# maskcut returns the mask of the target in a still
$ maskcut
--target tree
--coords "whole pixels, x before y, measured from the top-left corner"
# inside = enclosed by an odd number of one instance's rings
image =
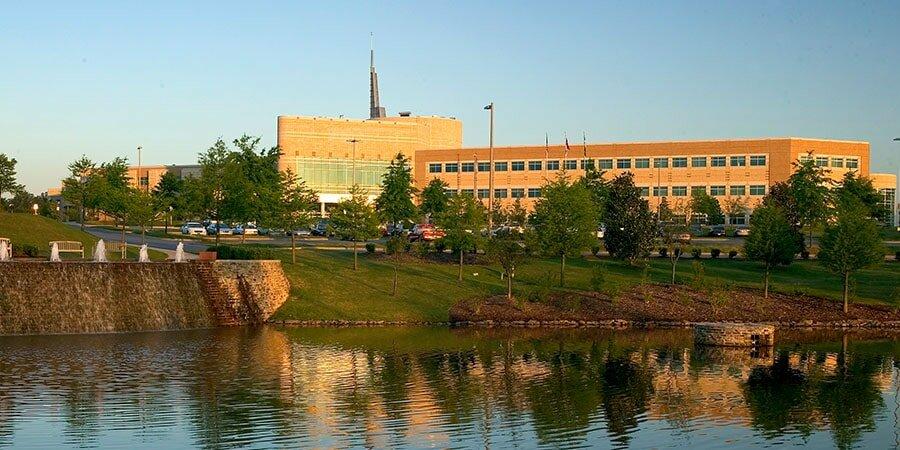
[[[153,199],[157,210],[168,213],[164,224],[165,228],[165,234],[168,235],[168,226],[173,214],[177,212],[179,215],[184,212],[182,206],[183,200],[182,196],[184,192],[184,181],[176,174],[172,172],[166,172],[161,176],[159,181],[152,191]]]
[[[96,173],[97,165],[82,154],[82,157],[69,165],[70,176],[63,180],[62,197],[78,209],[80,227],[83,231],[85,221],[86,209],[95,207],[99,197],[99,189],[98,178]]]
[[[672,221],[674,213],[670,207],[668,201],[666,197],[663,197],[660,202],[657,208],[657,212],[656,216],[658,222],[668,222]]]
[[[801,251],[805,250],[806,246],[805,240],[802,231],[800,215],[789,185],[785,182],[778,182],[771,186],[768,193],[762,201],[762,205],[775,207],[784,215],[791,227],[793,237],[796,242],[795,247]]]
[[[742,217],[746,215],[749,209],[749,204],[746,197],[733,196],[726,199],[722,208],[723,213],[728,216],[729,219],[740,216]]]
[[[446,190],[449,186],[446,182],[438,178],[433,178],[421,192],[419,198],[420,205],[419,209],[422,214],[430,218],[435,218],[445,210],[449,200]]]
[[[331,212],[331,227],[341,240],[353,241],[354,263],[354,270],[358,270],[358,242],[377,237],[379,223],[376,211],[369,203],[366,192],[357,185],[353,185],[350,190],[350,198],[341,200]]]
[[[462,281],[462,277],[465,252],[476,250],[479,238],[479,233],[486,220],[486,212],[483,203],[470,194],[462,194],[452,197],[449,201],[445,209],[437,218],[437,223],[445,232],[443,240],[451,250],[458,253],[459,258],[458,282]]]
[[[246,200],[246,191],[240,169],[231,155],[223,139],[218,139],[206,152],[199,155],[198,161],[201,167],[200,177],[187,184],[193,190],[190,194],[192,203],[197,212],[214,221],[217,229],[215,241],[216,248],[219,244],[220,236],[218,230],[223,220],[229,220],[241,215],[248,207]]]
[[[609,183],[604,177],[605,171],[591,166],[579,180],[590,193],[592,198],[597,215],[598,223],[603,223],[605,220],[605,214],[606,206],[609,196]]]
[[[778,265],[789,265],[802,248],[802,236],[800,243],[796,238],[796,232],[790,223],[785,213],[778,207],[764,204],[755,209],[750,220],[750,235],[745,239],[744,250],[746,258],[762,262],[764,266],[764,297],[768,298],[769,294],[770,276],[771,269]]]
[[[610,254],[619,259],[626,260],[633,264],[639,258],[643,258],[650,252],[656,232],[656,225],[646,200],[641,198],[639,189],[634,185],[633,176],[629,171],[614,178],[610,184],[609,196],[606,215],[606,230],[604,236],[604,243]]]
[[[487,256],[493,261],[500,265],[507,282],[507,299],[512,301],[512,287],[513,279],[517,267],[526,260],[527,254],[524,244],[518,240],[512,239],[511,234],[504,237],[495,237],[489,240],[487,245],[486,252]]]
[[[95,205],[104,214],[112,218],[116,226],[121,228],[121,241],[124,246],[126,241],[125,235],[129,214],[132,208],[133,194],[128,173],[127,159],[118,157],[107,163],[103,163],[90,176],[94,179],[89,182],[96,196]]]
[[[715,198],[703,191],[693,191],[691,197],[691,202],[690,209],[692,213],[706,216],[709,224],[714,225],[724,224],[724,216],[719,201]]]
[[[409,158],[405,157],[402,153],[398,153],[391,162],[386,173],[382,176],[381,192],[375,201],[375,207],[382,219],[386,222],[395,225],[405,222],[411,221],[416,217],[418,212],[413,200],[418,190],[413,186],[412,171]]]
[[[845,201],[851,198],[858,200],[869,212],[870,216],[879,221],[885,221],[890,218],[891,210],[883,202],[883,198],[874,187],[870,178],[858,175],[856,171],[846,172],[839,185],[834,188],[833,195],[837,202]]]
[[[16,172],[15,167],[17,163],[16,158],[9,158],[7,155],[0,153],[0,212],[6,209],[5,203],[2,199],[4,194],[14,195],[23,190],[23,186],[18,183],[16,177]]]
[[[671,284],[676,284],[676,271],[678,262],[684,251],[683,247],[684,243],[679,236],[682,233],[687,232],[687,224],[682,222],[664,222],[660,222],[662,237],[662,242],[666,249],[666,257],[669,259],[671,272]]]
[[[811,248],[813,226],[823,222],[829,213],[829,194],[827,169],[817,166],[811,157],[804,161],[794,164],[794,171],[787,180],[788,193],[792,198],[792,203],[795,208],[799,226],[808,230],[808,244]]]
[[[151,225],[158,215],[160,211],[159,206],[152,195],[140,189],[128,188],[126,194],[127,210],[126,212],[127,222],[132,225],[136,225],[140,227],[141,231],[142,244],[145,243],[145,233],[146,227]]]
[[[843,280],[843,309],[846,314],[848,310],[849,287],[852,274],[858,270],[873,266],[883,261],[884,252],[876,224],[870,217],[868,208],[857,199],[853,198],[845,198],[837,203],[834,213],[834,221],[826,224],[823,235],[820,240],[819,262],[833,272],[842,276]]]
[[[253,222],[258,224],[271,218],[274,214],[279,201],[282,177],[277,164],[282,153],[278,147],[260,148],[260,142],[261,138],[249,136],[245,134],[231,142],[235,149],[230,152],[230,156],[239,171],[231,182],[225,197],[231,197],[234,201],[226,200],[233,213],[233,219],[245,223]]]
[[[398,285],[398,277],[399,267],[402,255],[408,241],[407,237],[400,234],[392,236],[385,242],[385,253],[392,259],[393,265],[392,296],[396,296]]]
[[[291,239],[291,249],[292,263],[296,263],[296,242],[295,230],[312,225],[316,219],[316,207],[318,203],[318,196],[315,191],[306,187],[305,183],[297,178],[290,170],[281,173],[280,192],[280,198],[272,218],[274,224],[290,233]]]
[[[596,242],[596,231],[598,227],[597,212],[590,191],[581,183],[569,183],[564,174],[560,173],[555,180],[550,181],[542,187],[542,197],[537,201],[531,220],[535,230],[536,247],[541,249],[545,254],[560,258],[560,286],[565,287],[565,258],[579,256],[581,252]]]
[[[504,208],[504,213],[508,225],[513,226],[524,226],[527,221],[528,217],[527,211],[522,203],[521,198],[516,198],[516,200],[510,205]]]

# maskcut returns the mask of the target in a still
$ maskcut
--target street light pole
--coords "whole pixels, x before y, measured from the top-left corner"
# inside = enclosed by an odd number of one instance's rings
[[[489,158],[490,164],[489,173],[488,210],[488,233],[493,229],[493,224],[492,220],[494,196],[494,110],[495,110],[493,101],[483,109],[489,110],[490,121],[489,130]]]
[[[352,185],[356,186],[356,145],[359,140],[355,138],[353,138],[346,141],[352,144],[352,154],[351,171]]]
[[[138,180],[137,181],[139,190],[143,190],[143,187],[141,181],[142,181],[141,170],[142,162],[141,158],[142,146],[138,146],[137,149],[138,158],[137,175]]]

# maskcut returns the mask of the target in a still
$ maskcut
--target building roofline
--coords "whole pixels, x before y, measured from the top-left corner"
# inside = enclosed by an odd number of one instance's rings
[[[585,145],[590,146],[631,145],[670,144],[693,143],[743,142],[784,141],[800,141],[823,142],[869,145],[870,143],[866,141],[858,141],[814,138],[796,137],[770,137],[766,138],[749,138],[715,139],[677,140],[635,141],[613,142],[590,142]],[[538,148],[545,146],[541,144],[535,144],[531,145],[518,145],[494,146],[494,149],[515,149]],[[584,145],[579,142],[570,142],[570,147],[576,149]],[[474,149],[489,148],[488,146],[468,146],[460,149]],[[454,150],[450,148],[439,149],[417,150],[417,152],[422,151],[432,151],[437,150],[441,151]],[[560,147],[566,145],[563,143],[552,143],[549,147]]]
[[[410,119],[420,118],[437,119],[459,121],[459,118],[434,115],[417,115],[405,117],[401,116],[390,116],[372,119],[366,118],[337,117],[323,116],[284,115],[278,115],[277,120],[286,119],[297,119],[316,120],[331,121],[354,122],[379,122],[402,123],[406,124],[410,122]]]

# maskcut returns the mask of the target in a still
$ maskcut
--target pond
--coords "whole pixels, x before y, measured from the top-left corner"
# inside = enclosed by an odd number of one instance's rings
[[[0,446],[29,447],[236,448],[306,447],[635,448],[807,445],[818,448],[885,448],[899,445],[900,334],[779,331],[774,351],[693,347],[689,330],[557,330],[409,328],[291,328],[269,327],[180,332],[0,338]]]

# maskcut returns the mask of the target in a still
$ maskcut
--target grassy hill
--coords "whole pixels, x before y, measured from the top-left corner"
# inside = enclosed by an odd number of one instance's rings
[[[49,257],[50,250],[49,242],[65,240],[82,242],[85,249],[85,258],[91,258],[91,252],[98,239],[93,236],[74,227],[68,226],[56,220],[50,218],[28,214],[14,213],[0,213],[0,237],[9,238],[16,249],[25,244],[34,245],[38,250],[40,257]],[[164,260],[167,256],[160,251],[150,250],[149,253],[151,260]],[[137,259],[137,248],[129,247],[127,256],[131,259]],[[62,254],[63,259],[71,259],[72,255],[68,254]]]

